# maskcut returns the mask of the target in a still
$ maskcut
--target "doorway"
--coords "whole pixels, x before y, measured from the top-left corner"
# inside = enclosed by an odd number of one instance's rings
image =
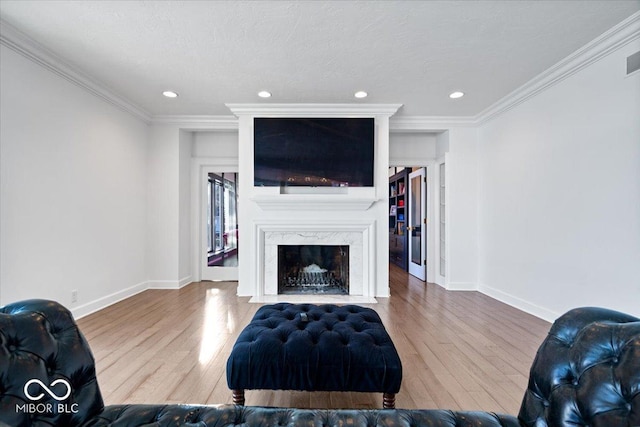
[[[214,172],[208,171],[204,177],[203,194],[204,219],[202,228],[204,248],[204,255],[201,266],[201,280],[236,280],[238,264],[238,172]]]
[[[427,263],[426,254],[426,227],[427,223],[426,208],[427,193],[426,184],[426,168],[414,168],[414,171],[409,174],[409,205],[407,235],[408,237],[408,270],[410,274],[425,282],[426,276],[426,267]]]
[[[407,272],[423,281],[427,280],[427,266],[428,228],[427,167],[423,166],[405,167],[390,167],[389,172],[389,256],[390,262],[397,265]]]

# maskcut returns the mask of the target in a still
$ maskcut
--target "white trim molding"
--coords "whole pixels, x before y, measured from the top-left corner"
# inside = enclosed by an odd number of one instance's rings
[[[58,56],[31,38],[3,20],[0,20],[0,43],[48,70],[85,90],[103,100],[147,123],[151,121],[151,114],[139,106],[122,96],[115,93],[93,79],[83,72],[73,67]]]
[[[494,299],[504,303],[510,306],[518,309],[549,322],[555,321],[562,313],[557,313],[547,309],[531,303],[525,300],[483,284],[478,285],[478,291]]]
[[[472,282],[448,282],[444,288],[450,291],[477,291],[478,289],[477,284]]]
[[[392,133],[423,131],[440,132],[453,127],[467,127],[480,125],[518,105],[636,39],[640,38],[640,12],[637,12],[501,99],[475,116],[403,116],[390,119],[389,124]],[[238,129],[238,121],[234,116],[192,115],[153,115],[133,102],[109,89],[49,50],[5,21],[0,19],[0,43],[63,78],[146,123],[167,124],[177,125],[187,130],[214,130],[225,131]],[[237,116],[246,114],[268,116],[325,116],[325,117],[350,115],[356,117],[384,115],[390,117],[396,113],[403,104],[239,104],[227,103],[226,106]]]
[[[629,43],[640,38],[640,12],[637,12],[601,35],[512,92],[477,115],[474,121],[478,124],[482,124],[500,115],[567,78]]]
[[[374,198],[351,196],[347,194],[341,195],[319,195],[289,194],[278,194],[276,197],[272,196],[253,196],[248,199],[257,204],[262,210],[291,210],[289,209],[318,211],[359,210],[364,211],[369,209],[378,199]]]
[[[148,281],[148,289],[179,289],[187,285],[192,282],[192,275],[176,280],[152,280]]]
[[[427,131],[435,133],[443,132],[452,127],[472,127],[477,125],[477,121],[475,117],[463,116],[455,117],[457,116],[399,116],[390,118],[389,122],[390,132],[395,133],[409,133],[419,131]]]
[[[75,319],[81,318],[103,309],[118,302],[133,296],[148,289],[148,282],[142,282],[135,285],[89,302],[80,306],[71,308],[71,311]]]
[[[158,115],[152,117],[151,124],[175,125],[184,130],[195,131],[238,131],[238,121],[237,117],[231,115],[227,116],[219,115]]]
[[[245,115],[254,116],[277,117],[337,117],[343,117],[347,116],[356,117],[369,117],[381,115],[387,117],[394,115],[403,104],[351,104],[347,103],[341,104],[302,104],[224,104],[231,110],[234,115],[239,116]]]
[[[193,281],[212,280],[238,280],[238,267],[211,267],[214,274],[205,274],[204,267],[207,261],[207,245],[206,240],[207,216],[207,175],[211,172],[238,172],[238,157],[194,157],[191,162],[191,213],[192,265]]]
[[[190,275],[179,280],[178,284],[179,288],[185,287],[186,286],[191,283],[192,283],[192,276]]]

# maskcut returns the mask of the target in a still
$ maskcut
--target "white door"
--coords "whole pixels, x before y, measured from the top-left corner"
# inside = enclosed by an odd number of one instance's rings
[[[409,273],[424,281],[426,276],[426,233],[427,227],[425,203],[426,203],[426,171],[424,167],[409,174],[409,208],[407,234],[409,240],[408,244],[409,258]]]
[[[201,280],[238,280],[238,261],[237,197],[237,180],[238,174],[234,172],[214,172],[208,171],[205,176],[201,177],[204,181],[201,194],[202,200],[201,245]]]

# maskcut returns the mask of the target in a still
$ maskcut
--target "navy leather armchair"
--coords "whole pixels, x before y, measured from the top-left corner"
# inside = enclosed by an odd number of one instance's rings
[[[25,426],[162,426],[306,426],[310,427],[343,426],[366,427],[370,426],[489,427],[501,426],[518,427],[640,427],[640,319],[622,313],[596,308],[582,308],[570,311],[555,322],[538,352],[531,370],[529,384],[518,416],[476,412],[419,409],[342,410],[249,407],[230,405],[209,406],[193,405],[104,405],[97,382],[93,356],[87,343],[68,310],[54,301],[31,300],[8,305],[0,309],[0,426],[20,427]]]

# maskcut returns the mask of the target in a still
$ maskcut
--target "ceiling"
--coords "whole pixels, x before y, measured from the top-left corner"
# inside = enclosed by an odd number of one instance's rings
[[[640,0],[618,1],[308,1],[0,1],[0,18],[112,91],[152,115],[230,115],[224,103],[403,103],[400,116],[475,116],[534,77],[640,9]],[[160,94],[168,88],[181,94],[177,99],[167,99]],[[455,101],[448,94],[459,89],[467,95]],[[361,101],[352,96],[360,89],[370,94]],[[265,101],[256,94],[265,89],[274,95]]]

